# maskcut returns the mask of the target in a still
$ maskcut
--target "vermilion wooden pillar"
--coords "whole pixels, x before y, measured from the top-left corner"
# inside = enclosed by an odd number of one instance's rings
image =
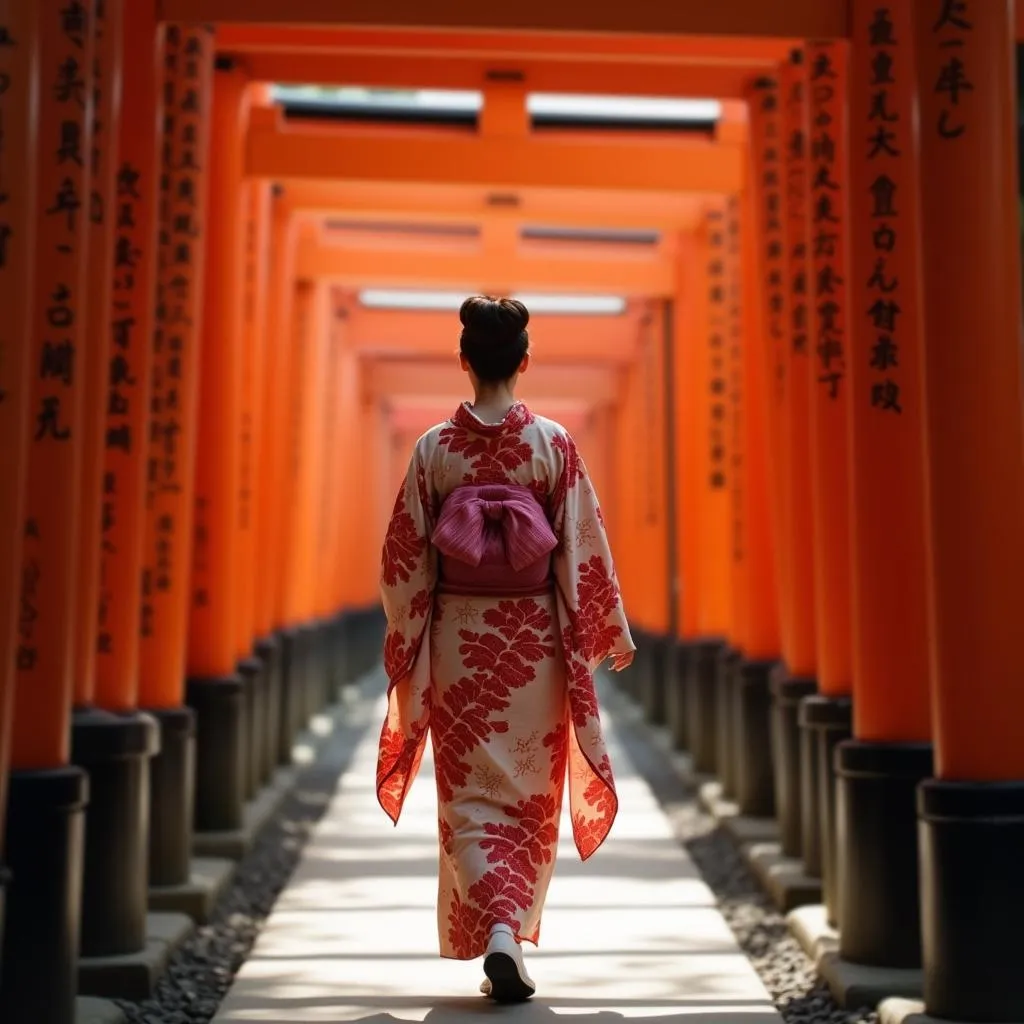
[[[734,368],[738,392],[734,445],[740,465],[734,494],[736,525],[733,537],[733,559],[745,567],[737,582],[744,589],[741,640],[742,659],[736,679],[734,756],[735,760],[735,795],[742,814],[770,818],[776,809],[772,769],[770,677],[781,656],[771,491],[769,480],[771,426],[768,420],[768,358],[762,296],[765,285],[761,271],[758,221],[759,191],[752,154],[747,166],[745,186],[735,223],[738,270],[738,299],[742,306],[739,342]],[[751,150],[757,144],[752,127]]]
[[[137,534],[117,538],[124,544],[118,553],[113,536],[118,514],[138,505],[142,492],[114,468],[119,455],[141,467],[126,418],[132,397],[111,375],[112,357],[130,345],[131,323],[115,306],[136,286],[137,256],[120,227],[122,106],[124,64],[133,63],[134,51],[124,45],[122,0],[107,0],[93,8],[95,44],[89,254],[88,259],[90,371],[85,389],[78,564],[76,711],[73,719],[72,760],[90,774],[90,803],[87,818],[80,943],[83,958],[137,953],[146,945],[148,808],[149,760],[159,747],[156,721],[135,711],[137,676],[130,664],[114,686],[110,672],[105,672],[102,696],[97,689],[98,662],[110,656],[118,643],[137,650],[137,618],[130,623],[127,635],[116,635],[108,616],[114,592],[137,613],[140,566]],[[129,560],[125,593],[109,575],[101,581],[101,567],[109,571],[111,550]],[[137,399],[140,440],[146,436],[147,392]],[[79,989],[90,994],[93,980],[85,967],[79,977]],[[155,77],[155,59],[145,65],[150,78]],[[143,116],[155,122],[156,110],[152,106]],[[138,368],[148,385],[147,366]]]
[[[728,448],[728,374],[727,363],[730,324],[728,298],[726,200],[709,200],[699,231],[700,246],[695,300],[700,311],[693,343],[698,347],[689,364],[694,376],[680,400],[694,403],[692,426],[695,436],[692,454],[696,466],[687,476],[692,482],[691,499],[698,543],[696,547],[697,632],[700,642],[692,656],[686,689],[689,746],[696,770],[705,772],[719,769],[717,754],[717,726],[720,689],[724,686],[723,677],[735,660],[728,642],[732,630],[731,535]]]
[[[889,3],[884,10],[869,0],[858,0],[853,9],[850,67],[850,239],[848,384],[851,473],[850,502],[852,569],[853,740],[841,743],[837,754],[840,955],[861,964],[914,968],[921,963],[916,787],[932,770],[924,508],[924,440],[919,163],[916,82],[911,0]]]
[[[279,699],[279,646],[260,621],[261,604],[257,594],[269,584],[270,552],[258,547],[262,517],[267,513],[262,500],[267,466],[261,459],[264,432],[275,427],[268,419],[265,381],[269,336],[267,325],[271,247],[271,184],[254,179],[246,183],[249,207],[246,220],[245,307],[246,364],[252,368],[246,375],[250,391],[248,425],[243,418],[241,478],[239,496],[239,526],[242,537],[242,565],[248,565],[249,571],[239,575],[239,657],[254,655],[257,663],[255,713],[251,722],[251,781],[255,787],[268,781],[276,763],[276,715],[270,711]],[[264,101],[267,87],[254,87],[253,102]]]
[[[3,866],[8,774],[15,685],[20,586],[22,575],[21,559],[30,405],[30,358],[33,336],[37,186],[39,75],[39,27],[36,10],[15,0],[0,1],[0,27],[9,44],[0,49],[0,80],[6,83],[0,94],[0,117],[5,129],[0,151],[0,212],[0,308],[6,311],[0,327],[0,435],[7,440],[0,447],[0,478],[6,482],[0,494],[0,754],[0,944],[3,937],[5,889],[9,879]]]
[[[150,860],[150,883],[155,886],[181,886],[190,880],[195,762],[195,718],[185,703],[185,679],[190,590],[199,362],[199,332],[202,319],[213,61],[213,33],[204,26],[166,25],[162,47],[163,105],[159,203],[159,259],[146,474],[141,621],[139,703],[160,721],[162,749],[152,766]]]
[[[1014,977],[1020,950],[1018,926],[1024,907],[1021,865],[1024,854],[1024,747],[1021,726],[1024,703],[1024,648],[1020,633],[1021,581],[1024,577],[1024,370],[1021,343],[1021,269],[1015,61],[1015,5],[1008,0],[918,0],[913,9],[920,111],[926,449],[935,778],[919,789],[925,1003],[930,1014],[953,1019],[1024,1020],[1024,991]]]
[[[649,720],[659,725],[666,723],[668,663],[674,655],[669,593],[671,575],[668,513],[666,440],[667,434],[665,377],[667,368],[663,318],[653,302],[647,308],[641,321],[639,343],[640,398],[648,441],[637,453],[641,465],[640,498],[641,534],[644,544],[643,574],[648,605],[647,650],[638,657],[643,687],[643,698]]]
[[[703,356],[706,291],[701,287],[705,261],[706,231],[703,227],[680,236],[673,307],[671,372],[674,379],[675,409],[672,427],[675,433],[674,462],[676,513],[674,524],[678,556],[674,585],[677,607],[676,631],[679,638],[677,670],[679,685],[670,692],[668,704],[669,726],[677,747],[690,750],[692,739],[688,709],[699,672],[704,672],[712,660],[716,642],[702,643],[700,628],[700,522],[698,498],[701,486],[700,453],[702,444],[700,367]],[[617,478],[615,492],[616,505],[625,498],[622,478]],[[616,553],[623,546],[615,533]]]
[[[293,284],[294,294],[291,306],[292,321],[290,334],[287,409],[282,428],[287,431],[286,449],[289,457],[284,468],[283,488],[292,498],[284,507],[281,524],[282,560],[280,618],[291,637],[291,655],[286,700],[283,706],[286,738],[288,745],[306,723],[307,713],[305,698],[309,679],[313,670],[305,603],[309,568],[307,540],[310,523],[313,448],[311,444],[317,412],[315,375],[319,367],[316,322],[318,306],[317,285],[309,280]]]
[[[817,780],[817,792],[803,808],[816,820],[824,903],[831,923],[838,921],[834,753],[835,746],[850,736],[852,717],[850,694],[852,682],[850,601],[849,462],[847,422],[849,413],[849,241],[848,48],[845,42],[826,43],[812,42],[807,45],[807,142],[810,221],[810,345],[813,351],[809,362],[811,483],[816,608],[817,694],[804,699],[799,712],[804,746],[810,753],[809,774]]]
[[[258,625],[261,635],[273,636],[278,649],[277,699],[267,712],[274,763],[287,763],[291,757],[292,734],[287,708],[291,688],[299,673],[293,632],[283,618],[282,580],[285,569],[284,524],[292,494],[285,484],[291,454],[289,409],[295,265],[299,226],[287,205],[286,196],[277,188],[272,190],[266,349],[264,381],[264,419],[267,426],[261,433],[260,448],[262,464],[260,512],[257,523],[259,549],[266,554],[266,584],[258,589]]]
[[[190,618],[188,635],[187,700],[197,715],[196,822],[197,831],[232,831],[242,828],[244,803],[249,791],[248,704],[250,685],[237,674],[237,638],[238,500],[244,292],[244,135],[247,122],[249,82],[239,68],[216,64],[212,94],[207,225],[198,243],[205,247],[205,282],[200,341],[199,392]]]
[[[779,106],[781,203],[784,223],[784,277],[787,293],[788,322],[780,326],[784,336],[778,356],[784,383],[778,408],[779,470],[782,481],[782,524],[786,535],[782,550],[786,562],[784,660],[772,681],[775,746],[776,801],[784,853],[803,857],[808,874],[817,875],[820,870],[820,844],[817,823],[810,809],[816,804],[816,762],[798,724],[799,702],[816,691],[816,613],[814,575],[810,440],[812,321],[814,317],[807,126],[807,76],[805,51],[799,48],[780,70]]]
[[[108,372],[111,332],[110,302],[114,270],[114,223],[111,212],[114,205],[118,134],[121,114],[121,68],[122,64],[121,13],[123,0],[96,4],[93,9],[94,46],[91,149],[88,155],[91,177],[88,204],[88,301],[86,325],[91,355],[83,389],[82,467],[79,506],[76,624],[75,628],[76,664],[74,679],[76,712],[90,708],[94,703],[97,644],[97,614],[100,602],[100,572],[104,461],[107,440]]]
[[[38,19],[40,84],[37,129],[36,203],[32,212],[37,241],[31,311],[29,450],[24,515],[12,757],[6,836],[7,860],[18,882],[8,902],[0,1015],[5,1020],[42,1020],[68,1024],[74,1019],[87,775],[70,764],[70,722],[75,659],[77,542],[83,444],[83,390],[90,377],[87,292],[87,269],[92,119],[92,4],[82,4],[67,18],[62,0],[30,5]],[[27,43],[31,35],[22,13],[16,20]]]
[[[749,622],[748,566],[744,548],[745,520],[743,498],[745,479],[742,432],[743,410],[742,352],[744,312],[742,305],[739,195],[733,194],[727,197],[723,208],[720,288],[724,315],[719,344],[711,351],[712,369],[724,383],[724,401],[720,427],[726,465],[727,524],[726,569],[728,573],[731,610],[728,647],[720,659],[718,668],[716,730],[716,768],[725,796],[735,798],[739,755],[736,739],[741,676]]]

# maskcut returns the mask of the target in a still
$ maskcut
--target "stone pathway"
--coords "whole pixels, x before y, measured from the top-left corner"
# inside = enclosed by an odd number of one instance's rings
[[[446,962],[437,957],[436,894],[436,803],[430,759],[426,759],[396,830],[376,804],[373,787],[377,728],[365,732],[327,811],[257,943],[214,1020],[214,1024],[338,1024],[349,1021],[468,1022],[502,1017],[526,1024],[572,1015],[582,1024],[610,1024],[617,1019],[683,1018],[694,1024],[782,1024],[765,989],[715,905],[714,897],[676,838],[646,783],[639,777],[608,722],[608,739],[619,785],[621,811],[608,844],[585,866],[576,857],[567,821],[563,822],[560,858],[547,903],[539,950],[526,946],[529,968],[539,992],[528,1004],[500,1008],[476,993],[482,975],[479,963]],[[383,703],[379,701],[371,721],[383,719]]]

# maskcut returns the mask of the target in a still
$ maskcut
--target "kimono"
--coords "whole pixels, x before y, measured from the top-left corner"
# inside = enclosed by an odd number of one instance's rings
[[[500,424],[484,424],[463,404],[450,420],[428,431],[417,443],[387,530],[382,556],[381,589],[388,622],[383,657],[388,680],[388,710],[380,738],[376,785],[379,804],[396,825],[431,734],[438,796],[440,861],[438,924],[442,957],[471,960],[484,954],[493,924],[509,924],[520,941],[538,942],[542,909],[555,861],[563,794],[567,777],[573,838],[583,861],[603,844],[619,807],[602,731],[592,673],[606,659],[634,652],[598,500],[573,440],[559,424],[535,415],[518,402]],[[503,541],[514,564],[519,544],[523,563],[548,547],[544,587],[521,595],[439,587],[439,563],[456,564],[438,551],[443,526],[448,553],[472,542],[472,507],[484,518],[496,503],[487,501],[488,487],[499,487],[510,521]],[[515,518],[528,502],[543,510],[538,530],[549,535],[547,546],[523,514],[518,535]],[[459,501],[474,489],[485,498]]]

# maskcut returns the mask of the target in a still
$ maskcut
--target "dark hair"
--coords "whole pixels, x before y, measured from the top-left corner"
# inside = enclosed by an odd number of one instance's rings
[[[507,380],[515,374],[529,349],[529,337],[526,329],[530,315],[524,304],[515,299],[474,296],[465,301],[460,310],[460,319],[463,326],[460,342],[460,351],[466,358],[477,377],[483,382],[494,383]]]

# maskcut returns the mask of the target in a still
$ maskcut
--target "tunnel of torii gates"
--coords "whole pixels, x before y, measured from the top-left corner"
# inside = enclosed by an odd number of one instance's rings
[[[1019,922],[1024,918],[1024,474],[1015,66],[1019,19],[1010,0],[724,0],[484,4],[291,0],[0,0],[0,695],[6,790],[6,915],[0,1018],[19,1024],[65,1024],[95,965],[145,945],[147,913],[190,885],[192,856],[240,829],[309,718],[376,662],[381,638],[377,575],[383,530],[414,440],[464,398],[455,309],[376,308],[367,289],[539,295],[522,398],[575,433],[601,495],[640,655],[623,685],[751,818],[776,818],[783,850],[819,887],[848,962],[919,970],[929,1013],[963,1021],[1024,1021]],[[481,91],[481,111],[462,124],[356,122],[281,107],[270,83]],[[719,99],[719,118],[686,128],[534,123],[526,98],[537,92]],[[545,312],[542,298],[563,295],[619,298],[610,315]]]

